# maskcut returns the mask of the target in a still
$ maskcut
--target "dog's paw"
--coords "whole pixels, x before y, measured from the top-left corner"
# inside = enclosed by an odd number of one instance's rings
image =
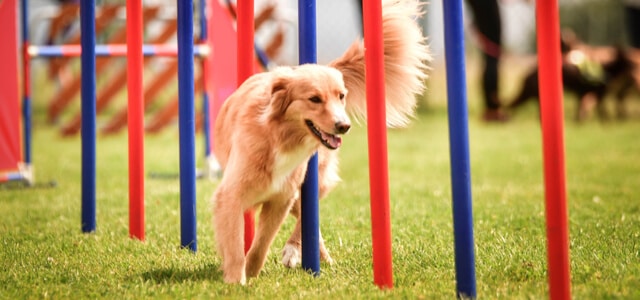
[[[282,252],[282,262],[284,266],[291,268],[293,268],[297,266],[301,263],[301,254],[300,249],[296,245],[290,244],[286,244],[283,249]]]
[[[320,242],[320,259],[324,261],[330,265],[334,265],[334,261],[330,255],[328,250],[326,247],[323,239],[321,239]]]
[[[225,283],[232,284],[237,284],[246,285],[246,275],[244,269],[237,271],[236,270],[227,272],[223,272],[223,280]]]
[[[245,276],[239,277],[241,278],[234,277],[224,276],[223,281],[228,284],[235,284],[246,285],[246,278]]]
[[[334,261],[326,250],[324,251],[325,252],[321,251],[320,256],[321,260],[322,260],[329,264],[330,265],[334,265],[335,261]]]

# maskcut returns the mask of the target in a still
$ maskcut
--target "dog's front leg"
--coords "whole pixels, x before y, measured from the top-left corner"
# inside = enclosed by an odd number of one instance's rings
[[[227,283],[239,283],[244,285],[246,283],[245,264],[245,259],[243,245],[243,229],[244,225],[242,200],[232,193],[229,193],[222,184],[214,195],[214,207],[213,218],[216,241],[218,251],[222,258],[223,281]]]
[[[300,207],[300,200],[299,198],[289,212],[296,218],[296,224],[294,230],[285,245],[282,251],[282,264],[290,268],[297,267],[301,262],[301,236],[302,232],[301,228]],[[319,244],[320,258],[324,261],[331,265],[335,262],[331,257],[328,250],[326,248],[321,232],[319,232]]]
[[[268,251],[278,231],[287,215],[294,200],[289,201],[276,198],[269,200],[262,205],[259,220],[258,227],[255,238],[247,255],[246,274],[250,277],[254,277],[258,276],[265,262]]]

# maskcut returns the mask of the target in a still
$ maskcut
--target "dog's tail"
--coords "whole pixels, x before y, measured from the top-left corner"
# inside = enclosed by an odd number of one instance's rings
[[[383,11],[382,19],[384,52],[387,126],[398,127],[406,126],[413,115],[416,105],[416,94],[420,94],[423,90],[428,68],[426,64],[431,58],[426,40],[415,19],[422,14],[421,10],[423,5],[419,0],[383,0],[382,7]],[[331,62],[330,65],[343,73],[345,84],[349,93],[347,97],[347,109],[350,115],[362,120],[366,120],[365,69],[364,44],[358,40],[351,45],[341,57]]]

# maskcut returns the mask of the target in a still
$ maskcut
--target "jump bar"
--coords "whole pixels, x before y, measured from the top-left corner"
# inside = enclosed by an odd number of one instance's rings
[[[46,46],[36,46],[32,45],[28,47],[28,54],[32,57],[72,57],[81,56],[81,45],[68,45]],[[173,57],[177,56],[177,45],[142,45],[143,56],[158,56]],[[96,45],[95,50],[96,56],[127,56],[127,44],[111,44],[109,45]],[[194,45],[194,55],[201,57],[205,57],[210,54],[210,49],[208,45]]]

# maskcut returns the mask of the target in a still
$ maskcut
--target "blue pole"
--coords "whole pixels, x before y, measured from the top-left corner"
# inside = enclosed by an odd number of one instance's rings
[[[319,199],[318,176],[318,155],[316,152],[312,157],[308,163],[307,173],[302,187],[301,196],[302,248],[302,267],[317,277],[320,273],[319,232],[319,209],[318,205]],[[316,0],[298,0],[299,29],[299,60],[300,64],[311,63],[316,63],[317,59],[316,48]]]
[[[82,218],[82,231],[86,233],[95,231],[96,227],[96,81],[95,48],[96,41],[95,34],[95,0],[80,1],[81,31],[81,45],[83,49],[81,56],[82,74],[82,82],[81,93],[82,101],[81,105],[82,117],[81,133],[82,137]]]
[[[466,90],[464,46],[462,19],[462,0],[443,0],[445,41],[446,74],[447,82],[449,130],[450,140],[451,178],[452,184],[454,237],[457,292],[458,298],[476,298],[475,267],[472,210],[471,179],[468,135],[468,116],[466,96]]]
[[[178,39],[179,113],[180,183],[181,232],[181,246],[197,252],[196,225],[196,189],[195,178],[196,174],[195,161],[195,118],[194,95],[193,22],[193,0],[177,0],[178,14],[177,18],[178,30]]]
[[[206,2],[209,0],[203,0],[199,1],[200,6],[199,9],[199,22],[201,43],[206,44],[204,41],[207,38],[208,34],[206,11]]]
[[[203,90],[202,101],[203,129],[204,141],[204,145],[205,157],[208,157],[211,153],[210,129],[210,122],[209,115],[210,103],[208,94],[206,90]],[[206,84],[206,82],[202,84]]]
[[[22,112],[23,116],[24,146],[24,160],[28,166],[31,162],[31,115],[30,82],[30,59],[27,51],[29,44],[28,10],[28,6],[27,1],[21,1],[21,19],[22,41],[23,48],[22,57],[24,71],[23,86],[23,103]]]
[[[208,91],[207,87],[208,75],[205,70],[206,68],[206,60],[211,58],[205,57],[201,59],[201,69],[205,76],[204,77],[202,97],[202,104],[203,128],[205,157],[208,157],[211,153],[210,128],[210,121],[209,110],[210,108]],[[208,22],[206,14],[206,2],[209,0],[200,0],[200,8],[199,12],[200,26],[200,43],[205,44],[208,38],[208,30],[207,26]]]

